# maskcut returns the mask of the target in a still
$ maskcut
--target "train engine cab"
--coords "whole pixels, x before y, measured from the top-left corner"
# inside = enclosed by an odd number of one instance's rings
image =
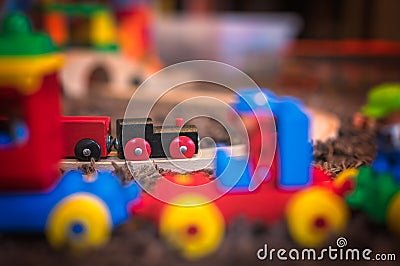
[[[157,158],[168,157],[178,159],[192,158],[198,151],[198,132],[196,127],[192,125],[183,125],[183,120],[178,118],[175,126],[154,126],[153,121],[149,118],[129,118],[127,119],[118,119],[116,122],[116,129],[117,135],[115,145],[118,152],[118,157],[122,159],[124,158],[131,161],[146,160],[150,158]]]
[[[44,34],[32,32],[29,22],[20,13],[9,17],[3,21],[0,34],[0,147],[0,163],[5,166],[0,173],[0,190],[40,189],[46,188],[58,178],[59,174],[58,163],[62,156],[62,144],[61,129],[59,119],[60,108],[59,85],[57,79],[57,73],[63,64],[62,56],[54,51],[56,50],[48,36]]]
[[[90,161],[92,157],[97,161],[101,158],[106,158],[112,147],[113,139],[111,135],[111,121],[110,117],[104,116],[65,116],[61,118],[62,128],[64,134],[65,152],[64,156],[75,158],[82,161]]]

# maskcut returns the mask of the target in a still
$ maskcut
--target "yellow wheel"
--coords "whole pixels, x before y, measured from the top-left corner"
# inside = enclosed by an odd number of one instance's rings
[[[400,192],[399,192],[395,194],[393,198],[390,202],[387,211],[387,223],[389,228],[400,237]]]
[[[334,179],[333,184],[335,187],[340,188],[349,180],[354,180],[357,176],[359,171],[355,168],[349,168],[343,171]]]
[[[331,234],[337,234],[344,229],[347,223],[348,215],[348,210],[342,198],[324,188],[313,187],[297,193],[296,193],[288,204],[287,211],[287,220],[289,232],[294,240],[299,244],[306,247],[316,247],[322,245]]]
[[[108,209],[102,200],[93,195],[86,193],[77,193],[65,198],[56,205],[51,212],[47,220],[46,229],[46,233],[49,243],[56,248],[67,247],[73,250],[81,250],[93,248],[101,246],[107,242],[109,238],[112,225]]]
[[[225,229],[225,222],[223,217],[217,207],[212,203],[195,206],[191,206],[205,201],[200,196],[194,195],[186,195],[174,201],[178,205],[168,205],[163,211],[161,216],[159,228],[161,236],[171,245],[181,251],[182,255],[189,259],[196,259],[207,255],[215,251],[219,246],[223,238]],[[186,206],[177,206],[180,204]]]

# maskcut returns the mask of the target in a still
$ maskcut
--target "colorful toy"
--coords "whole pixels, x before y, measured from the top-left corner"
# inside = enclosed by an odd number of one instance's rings
[[[375,221],[382,224],[386,223],[389,227],[400,236],[400,227],[398,222],[400,218],[400,84],[383,84],[372,89],[368,96],[368,102],[362,109],[362,114],[368,118],[376,120],[377,134],[377,155],[371,167],[361,167],[358,173],[356,170],[347,178],[354,181],[355,187],[354,192],[347,196],[347,202],[350,207],[364,211]]]
[[[88,88],[100,84],[95,84],[96,80],[91,81],[91,77],[95,77],[97,73],[101,73],[103,86],[105,80],[111,93],[107,94],[117,97],[130,97],[133,87],[137,87],[150,75],[161,68],[161,63],[152,48],[150,29],[151,16],[149,7],[139,3],[124,6],[123,10],[114,11],[107,4],[93,3],[67,3],[53,2],[45,4],[43,8],[44,28],[57,46],[64,48],[67,59],[61,74],[62,83],[66,96],[73,98],[81,98],[87,96],[89,92]]]
[[[57,166],[62,154],[62,139],[60,123],[60,111],[59,88],[57,80],[57,72],[63,61],[61,55],[56,53],[50,39],[45,35],[39,33],[35,34],[31,33],[31,28],[25,17],[19,14],[13,14],[3,21],[0,38],[0,90],[2,106],[0,115],[3,126],[3,144],[0,150],[0,160],[4,166],[0,174],[0,189],[41,189],[49,187],[59,177]],[[32,151],[35,151],[35,156],[32,156]]]
[[[70,171],[46,190],[33,191],[21,193],[0,193],[0,207],[8,215],[2,215],[0,222],[0,230],[10,232],[46,232],[49,243],[56,248],[68,247],[74,250],[80,250],[98,247],[107,243],[112,229],[128,219],[127,207],[134,204],[140,193],[140,189],[133,183],[123,187],[115,176],[108,172],[99,172],[94,180],[86,179],[79,171]]]
[[[177,174],[168,174],[156,184],[152,191],[152,195],[145,194],[141,204],[134,207],[131,212],[153,219],[158,225],[160,233],[171,245],[180,250],[186,258],[195,259],[209,254],[217,249],[223,238],[226,227],[232,220],[240,216],[253,221],[261,221],[268,226],[286,218],[290,234],[296,242],[304,246],[313,247],[321,245],[329,235],[340,232],[345,227],[348,214],[342,195],[350,188],[347,180],[336,182],[327,174],[321,170],[310,166],[312,149],[308,139],[308,117],[303,111],[302,105],[298,100],[287,97],[279,97],[266,90],[261,91],[251,89],[240,92],[234,107],[248,126],[258,117],[262,122],[269,114],[266,110],[268,100],[277,124],[277,133],[274,127],[248,127],[250,143],[249,161],[242,157],[228,156],[224,150],[218,150],[216,160],[216,181],[203,173],[197,173],[185,175]],[[261,129],[267,139],[277,136],[277,151],[270,171],[261,171],[265,163],[260,146]],[[258,171],[259,175],[264,174],[264,179],[258,187],[252,187],[252,175]],[[225,191],[233,185],[232,189],[220,197],[221,191]],[[268,143],[264,149],[271,149]],[[232,180],[237,180],[236,184],[232,184]],[[163,198],[162,202],[156,198]]]
[[[1,163],[0,180],[0,208],[2,212],[0,219],[0,230],[10,232],[31,232],[46,231],[49,242],[55,247],[67,246],[78,250],[99,246],[106,242],[112,229],[128,218],[128,207],[136,202],[140,191],[134,182],[123,187],[116,177],[108,172],[101,172],[86,178],[81,172],[73,171],[61,176],[58,169],[60,159],[63,155],[63,142],[60,118],[60,103],[57,73],[62,64],[62,57],[56,53],[53,44],[47,35],[33,32],[26,17],[19,13],[8,15],[2,22],[0,36],[0,68],[1,134],[0,159]]]
[[[378,173],[390,172],[400,182],[400,101],[400,84],[383,84],[372,89],[368,96],[368,102],[362,109],[362,114],[369,118],[377,120],[377,155],[371,167]]]
[[[115,23],[112,14],[107,6],[93,3],[73,3],[67,4],[57,3],[53,3],[45,6],[46,12],[44,18],[45,29],[53,40],[56,45],[61,46],[65,46],[69,43],[82,44],[88,44],[99,50],[114,51],[117,49],[117,35]],[[78,27],[71,27],[74,34],[70,35],[69,32],[68,18],[81,18],[88,18],[87,32],[79,34],[78,29],[84,29],[83,24]]]
[[[116,150],[117,148],[119,158],[135,161],[140,160],[145,160],[149,158],[171,157],[176,159],[181,158],[192,158],[198,151],[198,132],[196,127],[192,125],[183,125],[183,122],[178,117],[176,126],[167,126],[163,127],[159,126],[153,126],[153,121],[149,118],[135,118],[130,119],[117,119],[117,127]]]
[[[119,158],[133,161],[144,160],[151,158],[163,158],[167,157],[178,159],[192,158],[198,151],[198,144],[199,140],[197,128],[193,125],[184,125],[183,118],[176,118],[177,123],[176,126],[153,126],[152,118],[138,118],[116,119],[117,136],[114,140],[111,134],[111,118],[106,116],[65,116],[61,118],[62,129],[64,134],[64,142],[65,150],[64,157],[71,158],[75,158],[81,161],[90,161],[92,157],[97,161],[101,158],[106,158],[114,144]],[[3,137],[3,143],[7,137]]]
[[[65,157],[73,157],[83,161],[90,161],[91,157],[97,161],[101,158],[106,158],[112,147],[113,143],[113,139],[111,135],[111,118],[106,116],[64,116],[61,120],[63,132],[64,133]]]
[[[119,41],[123,53],[129,57],[138,60],[145,60],[155,67],[153,71],[159,70],[160,64],[160,60],[155,56],[154,49],[154,43],[151,29],[153,18],[153,13],[151,7],[151,1],[146,0],[136,1],[130,1],[132,0],[124,1],[118,0],[116,1],[112,1],[116,16],[116,20],[118,25],[118,33]]]
[[[355,186],[353,193],[349,194],[346,198],[348,205],[352,208],[364,211],[369,216],[376,222],[382,224],[387,224],[389,228],[399,236],[400,236],[400,226],[399,222],[400,216],[400,184],[390,172],[380,173],[376,172],[372,167],[363,167],[348,178],[354,180]]]

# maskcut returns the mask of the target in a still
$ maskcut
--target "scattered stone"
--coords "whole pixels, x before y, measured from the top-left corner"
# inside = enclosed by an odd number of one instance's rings
[[[344,120],[338,133],[338,137],[329,139],[325,142],[317,141],[314,146],[314,156],[315,164],[326,170],[331,174],[336,175],[344,170],[348,168],[355,167],[357,168],[364,165],[370,165],[374,159],[376,151],[375,140],[375,132],[371,130],[362,130],[355,128],[349,120]]]
[[[97,172],[96,167],[96,163],[94,159],[95,158],[91,158],[91,159],[90,163],[83,164],[79,166],[78,165],[78,170],[82,171],[85,175],[90,176]]]

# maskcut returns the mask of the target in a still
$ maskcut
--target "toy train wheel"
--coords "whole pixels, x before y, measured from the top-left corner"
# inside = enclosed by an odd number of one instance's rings
[[[145,160],[149,159],[151,152],[151,148],[149,144],[145,139],[141,138],[133,138],[127,142],[124,148],[124,155],[126,160],[133,161],[138,161]]]
[[[112,226],[110,215],[107,206],[98,198],[93,195],[85,193],[76,193],[64,199],[55,206],[49,215],[46,226],[46,234],[49,242],[53,247],[58,248],[68,247],[73,250],[84,250],[98,247],[104,245],[109,239]]]
[[[107,154],[108,153],[109,153],[114,145],[115,140],[111,135],[107,134],[106,141]]]
[[[387,212],[387,216],[386,220],[389,228],[400,237],[400,222],[399,224],[400,218],[400,192],[397,192],[391,200],[388,206]]]
[[[180,136],[175,138],[171,141],[169,150],[170,152],[170,156],[175,159],[177,159],[192,158],[195,152],[195,144],[193,140],[186,136]]]
[[[91,139],[86,138],[79,141],[75,146],[74,152],[77,159],[83,161],[90,161],[92,157],[93,158],[97,161],[100,159],[101,155],[101,149],[99,144],[95,141]]]
[[[287,209],[287,220],[289,232],[294,240],[301,245],[307,247],[317,247],[323,244],[331,234],[337,234],[344,229],[347,223],[348,215],[348,211],[342,198],[341,198],[329,190],[323,188],[313,187],[297,193],[293,197],[289,203]]]
[[[224,218],[216,206],[212,203],[192,206],[188,206],[188,204],[201,204],[205,200],[199,196],[187,195],[173,202],[179,205],[167,205],[161,215],[159,228],[161,236],[173,247],[180,251],[183,256],[189,259],[196,259],[207,255],[213,252],[219,247],[224,235],[225,227]],[[184,206],[179,206],[180,203],[186,205]]]

